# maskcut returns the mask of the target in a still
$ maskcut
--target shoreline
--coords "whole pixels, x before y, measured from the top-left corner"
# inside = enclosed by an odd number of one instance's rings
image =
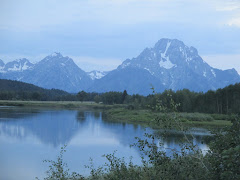
[[[163,113],[156,112],[146,109],[138,109],[130,110],[126,108],[128,106],[125,104],[121,104],[109,105],[101,104],[93,102],[69,101],[30,101],[0,100],[0,106],[12,106],[21,107],[44,108],[70,109],[87,110],[102,110],[107,122],[108,118],[110,121],[117,122],[127,123],[140,125],[151,128],[156,129],[160,129],[153,120],[159,117],[161,117]],[[178,112],[179,118],[184,126],[200,127],[211,128],[221,128],[227,126],[231,126],[232,124],[230,120],[217,119],[213,118],[211,114],[197,113],[182,113]],[[171,113],[167,113],[168,116],[171,117]],[[209,118],[211,120],[205,120]],[[199,120],[194,120],[197,118]]]

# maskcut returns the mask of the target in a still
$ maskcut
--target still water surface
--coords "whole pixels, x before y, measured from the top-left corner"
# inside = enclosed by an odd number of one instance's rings
[[[96,167],[104,164],[105,160],[101,155],[112,153],[117,149],[116,156],[121,157],[125,157],[127,161],[132,155],[134,164],[141,164],[140,153],[136,147],[130,147],[130,145],[136,142],[135,137],[143,138],[144,134],[153,132],[153,130],[137,125],[107,121],[102,117],[102,113],[98,111],[64,110],[50,109],[30,109],[18,107],[2,107],[0,109],[0,179],[9,180],[21,179],[28,180],[36,177],[43,179],[49,164],[43,163],[44,159],[55,160],[62,146],[67,145],[67,151],[64,155],[64,159],[68,164],[69,168],[84,175],[88,175],[89,171],[83,165],[89,165],[89,158],[92,158]],[[195,135],[195,141],[202,150],[207,150],[207,145],[202,143],[202,137],[210,134],[205,129],[195,129],[191,132]],[[168,139],[164,140],[164,147],[179,148],[178,143],[178,136],[173,132],[171,132]]]

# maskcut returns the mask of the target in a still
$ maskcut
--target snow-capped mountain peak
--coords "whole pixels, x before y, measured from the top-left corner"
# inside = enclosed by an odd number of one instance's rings
[[[51,60],[49,61],[54,60],[64,58],[61,53],[57,52],[55,52],[47,56],[42,60],[44,61],[48,61]]]
[[[25,58],[21,58],[23,59],[18,59],[11,62],[6,63],[4,66],[3,68],[2,66],[2,71],[7,72],[20,72],[33,68],[34,64],[33,64],[28,60]]]
[[[214,89],[228,85],[231,82],[239,82],[239,75],[232,70],[224,71],[213,68],[206,63],[199,55],[197,49],[193,47],[189,47],[182,42],[176,39],[171,39],[163,38],[156,43],[153,48],[148,48],[144,49],[140,55],[135,58],[125,60],[117,69],[119,74],[122,71],[126,72],[127,71],[131,72],[136,71],[137,74],[140,70],[143,75],[143,72],[147,72],[152,76],[152,79],[156,78],[160,81],[154,86],[161,88],[166,88],[175,90],[183,88],[187,88],[191,90],[200,91],[205,91],[209,89]],[[150,77],[148,80],[150,84],[151,82]],[[141,77],[141,73],[136,76]],[[105,79],[112,73],[109,73]],[[122,75],[124,78],[125,76],[123,73]],[[161,83],[162,87],[159,87]],[[115,89],[121,89],[120,87]]]
[[[146,48],[135,58],[127,59],[116,69],[110,72],[98,71],[92,71],[87,73],[79,68],[70,57],[64,57],[59,53],[54,53],[46,57],[35,65],[31,64],[27,59],[21,59],[5,64],[0,59],[0,78],[6,79],[19,80],[37,85],[46,88],[56,88],[71,92],[78,92],[82,90],[93,92],[122,91],[126,89],[129,94],[137,94],[135,93],[146,95],[152,93],[150,87],[153,86],[156,91],[163,91],[166,89],[176,90],[186,88],[193,91],[206,91],[211,89],[214,90],[240,81],[240,77],[235,69],[227,70],[219,70],[208,65],[200,56],[196,48],[187,46],[183,42],[176,39],[168,39],[164,38],[159,40],[152,48]]]

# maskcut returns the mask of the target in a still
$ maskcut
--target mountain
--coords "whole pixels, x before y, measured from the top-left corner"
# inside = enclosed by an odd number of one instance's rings
[[[4,67],[5,64],[4,64],[3,60],[0,59],[0,67]]]
[[[5,79],[17,80],[21,80],[23,76],[23,72],[27,71],[25,70],[29,70],[33,69],[34,65],[28,59],[24,58],[23,59],[19,59],[11,62],[9,62],[5,64],[4,63],[1,59],[0,62],[0,78]]]
[[[64,57],[59,53],[54,53],[46,57],[38,63],[34,64],[30,63],[27,59],[20,59],[6,64],[0,59],[0,79],[6,79],[17,80],[33,84],[41,87],[50,89],[54,88],[75,93],[82,90],[90,92],[125,91],[126,89],[129,94],[136,94],[147,95],[152,93],[151,87],[154,87],[157,92],[161,92],[167,89],[178,90],[186,88],[190,90],[198,92],[202,91],[215,90],[226,86],[230,84],[234,84],[240,81],[240,77],[235,69],[221,70],[209,66],[200,56],[196,48],[186,46],[183,42],[176,39],[171,39],[163,38],[156,43],[154,47],[144,49],[142,53],[135,58],[125,60],[118,68],[110,72],[98,71],[85,72],[76,65],[70,57]]]
[[[11,72],[9,71],[16,72],[20,72],[25,70],[32,69],[34,65],[35,64],[33,64],[28,60],[24,58],[23,59],[19,59],[8,63],[4,65],[3,71],[6,72]]]
[[[87,75],[87,73],[82,70],[74,63],[72,59],[68,57],[64,57],[59,53],[53,53],[53,54],[46,57],[43,60],[36,64],[33,70],[27,72],[25,77],[22,80],[25,82],[31,83],[48,89],[55,88],[64,90],[68,92],[78,92],[83,89],[84,89],[92,83],[92,79]]]
[[[159,82],[159,81],[156,77],[152,76],[149,72],[143,69],[137,68],[127,68],[121,70],[117,69],[110,72],[105,76],[99,80],[95,80],[93,86],[88,89],[88,91],[93,92],[99,92],[118,91],[122,92],[126,89],[129,94],[142,94],[144,90],[145,94],[149,94],[153,91],[149,88],[152,86],[156,87],[157,92],[158,91],[162,91],[164,90],[164,86],[158,86]]]
[[[5,65],[5,64],[0,58],[0,72],[2,72]]]
[[[206,91],[210,89],[215,90],[226,86],[233,83],[240,82],[240,77],[235,69],[227,70],[223,71],[210,66],[200,57],[196,48],[186,46],[183,42],[176,39],[167,39],[165,38],[158,41],[153,48],[147,48],[136,58],[125,60],[117,69],[110,72],[102,78],[94,82],[93,86],[89,88],[89,91],[103,92],[110,91],[123,91],[125,88],[129,94],[133,94],[137,93],[145,95],[151,93],[150,87],[153,86],[158,91],[162,91],[165,89],[177,90],[186,88],[195,91]]]
[[[88,76],[93,80],[97,79],[101,79],[103,77],[108,74],[108,71],[100,71],[94,70],[90,72],[87,72]]]
[[[16,61],[11,62],[6,64],[4,68],[5,72],[0,74],[0,78],[5,79],[18,80],[36,85],[45,88],[50,89],[54,88],[63,90],[69,92],[79,92],[79,91],[87,88],[92,83],[92,79],[87,75],[87,73],[82,70],[74,63],[72,59],[68,57],[64,57],[59,53],[53,53],[42,60],[33,66],[25,61],[20,61],[21,66],[16,66]],[[12,67],[15,67],[14,71],[12,71]]]

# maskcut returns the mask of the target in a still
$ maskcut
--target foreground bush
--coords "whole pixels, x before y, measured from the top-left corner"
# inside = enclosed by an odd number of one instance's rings
[[[174,102],[169,94],[170,99],[168,108],[162,105],[162,101],[159,101],[154,109],[157,111],[161,112],[161,116],[159,116],[154,119],[155,123],[164,129],[173,128],[182,132],[183,132],[184,141],[180,144],[182,148],[179,152],[171,148],[171,155],[167,154],[165,149],[162,143],[155,143],[160,138],[158,134],[146,134],[144,139],[137,138],[137,143],[133,145],[140,149],[142,160],[142,165],[134,165],[131,161],[127,162],[122,158],[117,158],[114,153],[105,156],[108,162],[104,165],[96,169],[95,169],[93,165],[89,166],[91,172],[89,177],[84,177],[77,173],[70,174],[66,164],[62,160],[62,156],[65,149],[63,148],[56,162],[54,161],[47,161],[51,164],[49,170],[45,179],[87,179],[91,180],[98,179],[107,179],[116,180],[120,179],[129,180],[148,180],[161,179],[174,180],[176,179],[181,180],[192,179],[194,180],[211,179],[215,180],[220,179],[224,180],[227,179],[240,179],[240,122],[239,118],[232,119],[232,126],[214,134],[209,146],[210,149],[204,156],[198,146],[193,143],[193,136],[187,136],[185,127],[183,125],[180,117],[176,112],[179,105]],[[189,115],[197,121],[209,117],[203,116],[203,117],[196,113]],[[167,133],[161,134],[161,138],[167,137]],[[190,116],[187,114],[181,114],[182,117]],[[169,111],[173,113],[169,117],[169,113]]]
[[[84,177],[77,173],[69,173],[67,166],[63,161],[62,155],[63,157],[64,147],[61,151],[60,155],[57,159],[57,161],[46,161],[51,164],[47,174],[46,180],[51,179],[57,179],[61,180],[66,179],[85,179],[89,180],[102,179],[109,179],[116,180],[120,179],[133,180],[138,180],[167,179],[171,180],[176,179],[182,180],[189,179],[232,179],[240,179],[240,123],[239,119],[234,119],[231,127],[215,134],[214,137],[209,146],[210,149],[205,156],[194,144],[190,143],[182,144],[182,148],[180,152],[172,151],[172,156],[167,155],[165,151],[160,147],[162,146],[154,143],[155,136],[151,134],[147,135],[147,139],[139,139],[135,145],[138,147],[142,154],[142,166],[134,165],[131,161],[127,162],[122,158],[117,158],[114,153],[105,156],[108,161],[106,164],[96,169],[92,166],[88,166],[91,171],[89,177]]]

